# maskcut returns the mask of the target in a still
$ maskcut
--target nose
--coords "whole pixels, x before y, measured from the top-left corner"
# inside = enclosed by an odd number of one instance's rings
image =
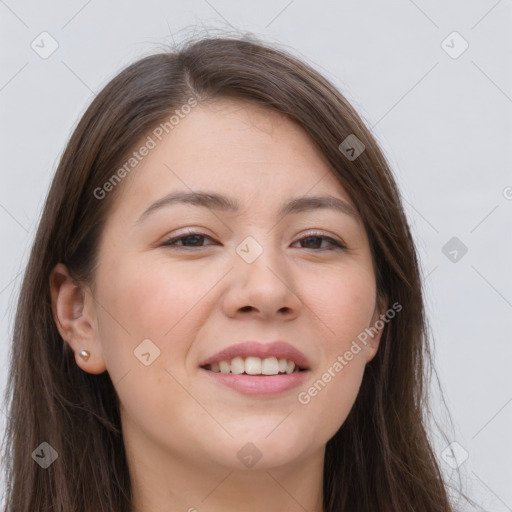
[[[296,292],[297,281],[293,275],[292,270],[286,261],[284,255],[280,255],[277,249],[265,247],[256,259],[246,258],[242,249],[248,247],[241,244],[233,258],[233,271],[228,274],[229,278],[228,288],[223,303],[224,312],[230,317],[249,315],[266,320],[277,318],[288,321],[294,319],[300,314],[302,303]]]

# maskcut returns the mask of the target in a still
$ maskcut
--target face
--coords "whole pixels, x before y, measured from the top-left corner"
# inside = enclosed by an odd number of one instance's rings
[[[348,357],[344,356],[365,329],[372,326],[384,310],[377,308],[375,277],[367,235],[352,201],[317,148],[303,130],[282,115],[247,103],[224,100],[194,108],[163,140],[158,143],[123,182],[103,232],[99,252],[99,263],[94,278],[94,301],[87,306],[92,321],[88,348],[93,354],[89,362],[76,359],[84,371],[95,373],[107,370],[119,395],[124,434],[134,446],[144,446],[147,451],[203,465],[207,462],[221,467],[244,468],[244,455],[261,453],[258,468],[284,467],[320,453],[345,420],[357,396],[366,363],[375,355],[380,335],[370,338]],[[282,339],[305,356],[307,370],[298,374],[271,376],[244,376],[246,388],[233,388],[221,376],[201,367],[201,363],[219,351],[246,341],[257,341],[264,345]],[[182,202],[155,202],[175,192],[204,192],[226,196],[238,205],[238,211],[222,208],[215,201],[205,205]],[[280,211],[292,199],[326,195],[345,205],[342,209],[297,207],[284,215]],[[293,382],[270,392],[263,392],[263,382]]]

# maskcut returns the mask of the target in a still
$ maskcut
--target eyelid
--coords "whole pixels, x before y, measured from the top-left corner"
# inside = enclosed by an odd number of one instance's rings
[[[162,241],[169,241],[175,239],[192,235],[198,235],[207,236],[213,238],[211,235],[207,235],[204,231],[207,231],[206,228],[200,227],[202,228],[196,227],[187,227],[182,229],[184,230],[175,232],[171,235],[166,235]]]

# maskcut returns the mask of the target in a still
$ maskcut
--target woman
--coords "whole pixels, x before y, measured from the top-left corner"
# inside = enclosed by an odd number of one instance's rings
[[[186,43],[180,49],[143,58],[120,73],[96,97],[75,130],[64,153],[50,189],[23,282],[16,315],[9,384],[10,416],[7,433],[8,489],[6,512],[30,512],[37,510],[88,511],[263,510],[448,512],[453,509],[426,431],[428,349],[418,259],[393,176],[379,148],[358,115],[336,88],[307,64],[264,43],[234,38],[206,38]]]

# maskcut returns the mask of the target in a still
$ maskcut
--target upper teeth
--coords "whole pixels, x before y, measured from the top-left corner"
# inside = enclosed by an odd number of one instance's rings
[[[245,358],[239,357],[234,357],[231,361],[225,360],[209,365],[210,369],[215,372],[239,374],[245,373],[251,375],[276,375],[279,373],[284,373],[289,374],[295,371],[299,371],[294,362],[283,358],[270,357],[262,359],[258,357],[250,356]]]

